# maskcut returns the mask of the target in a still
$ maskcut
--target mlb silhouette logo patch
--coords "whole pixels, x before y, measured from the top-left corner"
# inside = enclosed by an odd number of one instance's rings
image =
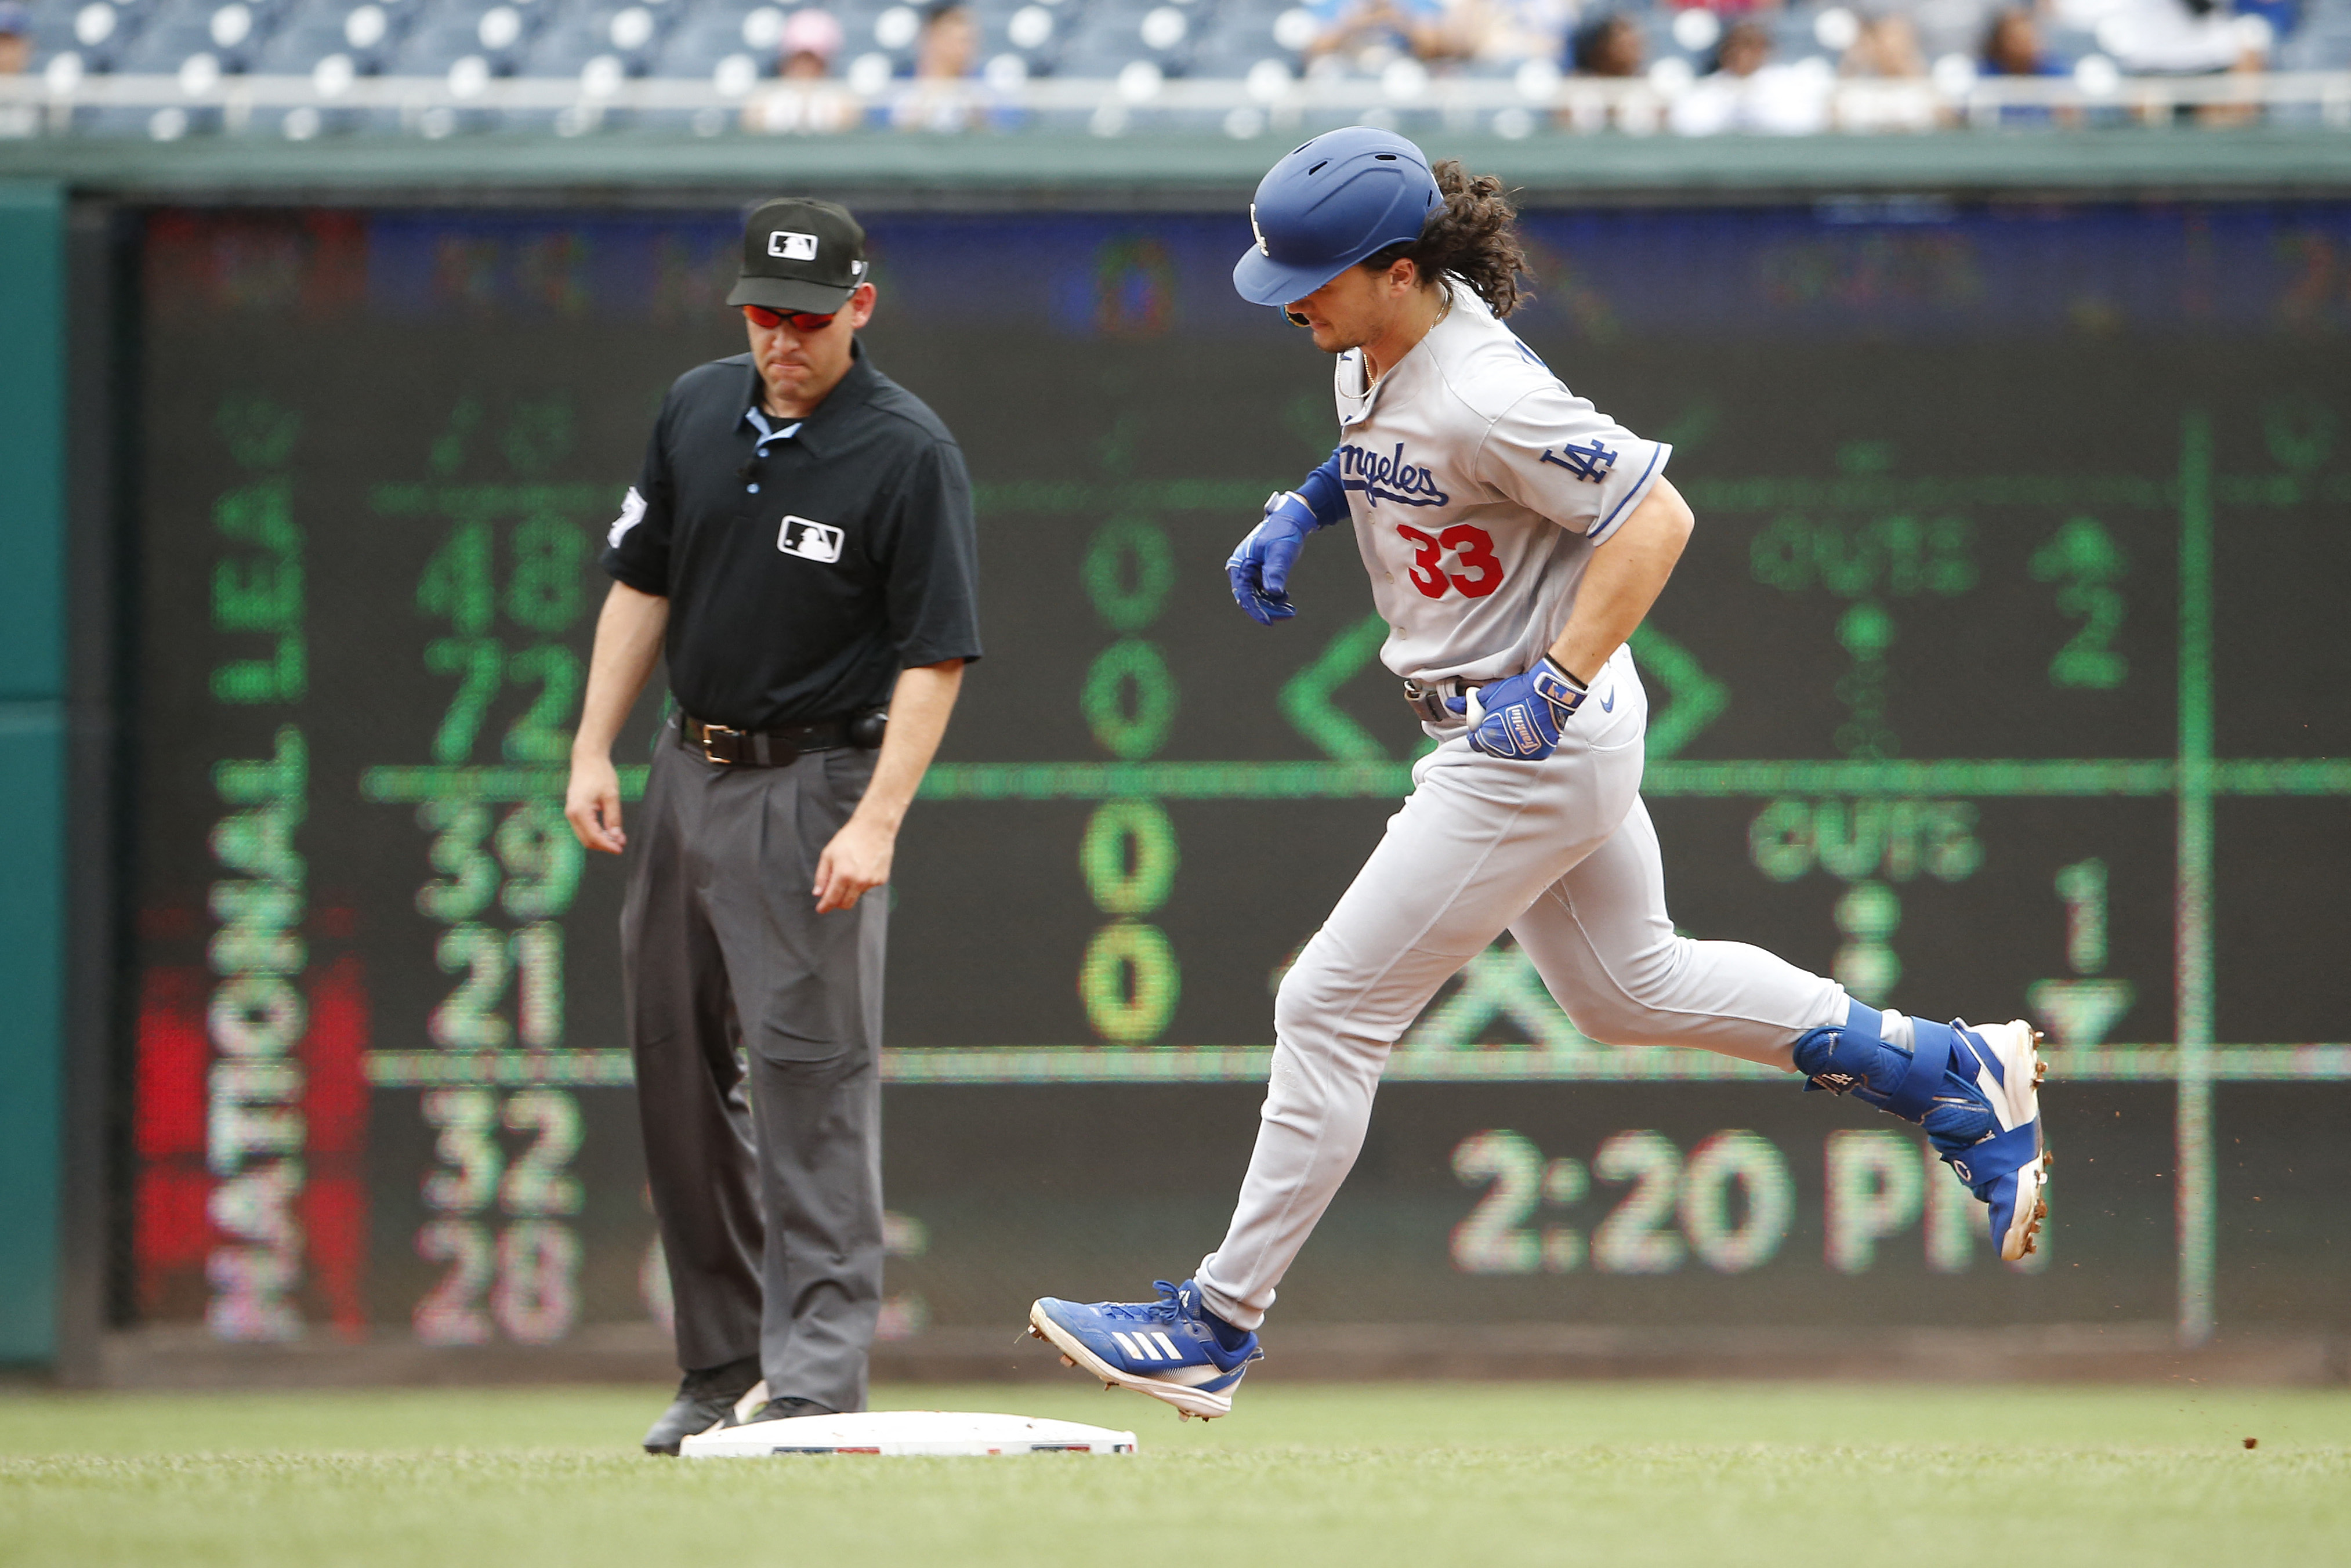
[[[788,516],[783,518],[778,542],[778,549],[784,553],[823,564],[835,564],[841,559],[845,535],[841,528],[794,516]]]
[[[810,261],[816,259],[819,246],[818,237],[811,234],[791,231],[773,231],[768,237],[768,253],[770,256],[785,259]]]

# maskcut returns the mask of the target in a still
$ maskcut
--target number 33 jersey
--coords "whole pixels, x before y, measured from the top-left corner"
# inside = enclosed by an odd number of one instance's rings
[[[1672,448],[1636,436],[1567,389],[1468,288],[1452,286],[1450,310],[1379,382],[1367,388],[1361,350],[1340,356],[1335,375],[1342,478],[1377,608],[1390,628],[1382,662],[1400,677],[1492,679],[1529,669],[1563,629],[1592,549],[1621,526],[1661,475]]]

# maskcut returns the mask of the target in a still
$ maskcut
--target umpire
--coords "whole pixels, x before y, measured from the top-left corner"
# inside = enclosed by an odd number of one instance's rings
[[[743,309],[751,351],[690,370],[673,385],[601,562],[614,580],[600,618],[565,810],[583,844],[615,854],[626,846],[611,744],[660,656],[678,708],[655,745],[622,921],[624,995],[652,1196],[674,1291],[680,1393],[643,1440],[647,1451],[676,1454],[682,1437],[731,1420],[730,1408],[764,1377],[769,1396],[754,1420],[862,1409],[883,1273],[878,1069],[887,893],[896,832],[946,727],[967,661],[977,658],[976,547],[967,476],[957,444],[929,407],[878,371],[855,338],[876,308],[860,225],[840,205],[779,199],[752,213],[730,306]]]

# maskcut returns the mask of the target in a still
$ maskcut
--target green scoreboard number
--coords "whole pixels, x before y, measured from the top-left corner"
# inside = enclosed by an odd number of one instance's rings
[[[1287,1314],[1473,1322],[2162,1323],[2193,1343],[2220,1322],[2341,1324],[2350,1063],[2335,938],[2351,910],[2351,658],[2333,606],[2351,571],[2351,401],[2338,370],[2351,305],[2310,292],[2294,257],[2351,239],[2351,207],[1866,212],[1851,208],[1529,214],[1541,276],[1520,333],[1581,393],[1677,449],[1669,472],[1699,514],[1698,536],[1634,650],[1653,706],[1645,789],[1686,934],[1761,943],[1882,1003],[1947,1017],[2032,1017],[2052,1039],[2055,1220],[2030,1268],[1999,1266],[1964,1196],[1910,1132],[1730,1058],[1587,1040],[1507,936],[1469,964],[1399,1041],[1364,1160],[1284,1291]],[[389,210],[151,214],[138,405],[131,1268],[137,1313],[260,1343],[332,1333],[532,1344],[666,1316],[666,1288],[638,1158],[614,929],[625,867],[580,851],[560,807],[601,575],[593,562],[671,377],[743,343],[722,301],[736,246],[731,217]],[[1326,361],[1223,282],[1247,226],[1232,216],[875,216],[875,358],[956,430],[978,486],[987,646],[900,847],[889,1001],[891,1337],[1014,1323],[1030,1295],[1116,1293],[1213,1247],[1253,1134],[1279,977],[1363,861],[1427,745],[1377,658],[1384,632],[1343,534],[1309,545],[1290,624],[1261,630],[1229,604],[1220,564],[1271,487],[1295,483],[1332,444]],[[659,713],[646,701],[619,758],[632,801]]]

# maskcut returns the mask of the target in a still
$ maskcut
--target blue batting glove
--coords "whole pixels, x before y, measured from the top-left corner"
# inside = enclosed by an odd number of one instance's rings
[[[1234,597],[1238,605],[1256,621],[1266,625],[1293,617],[1296,612],[1286,593],[1287,580],[1307,535],[1321,526],[1305,501],[1294,493],[1277,493],[1266,502],[1264,519],[1238,546],[1226,565]]]
[[[1487,685],[1460,696],[1445,699],[1449,709],[1466,716],[1469,727],[1468,741],[1473,748],[1490,757],[1536,761],[1549,757],[1560,742],[1564,728],[1587,694],[1586,688],[1546,656],[1531,671]]]

